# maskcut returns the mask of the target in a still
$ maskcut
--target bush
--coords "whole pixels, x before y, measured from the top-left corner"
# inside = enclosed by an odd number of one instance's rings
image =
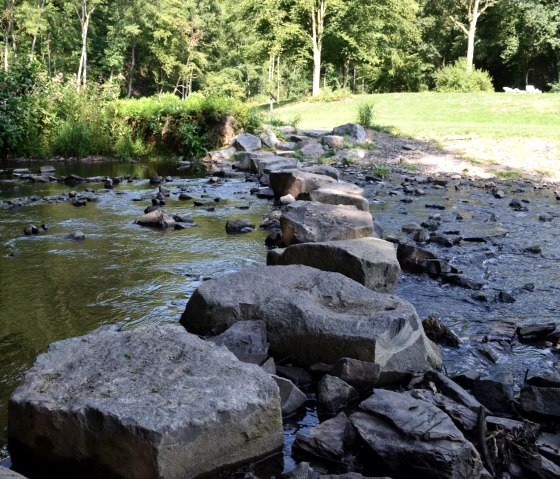
[[[548,85],[550,88],[550,92],[553,93],[560,93],[560,80],[559,82],[549,83]]]
[[[365,102],[358,105],[358,123],[367,128],[372,128],[374,125],[375,107],[374,103],[370,101],[371,102]]]
[[[325,87],[321,89],[321,90],[319,95],[307,99],[311,102],[329,102],[340,101],[348,99],[352,97],[352,93],[350,89],[344,88],[336,89],[334,90],[329,87]]]
[[[441,92],[494,92],[491,76],[485,71],[474,68],[472,72],[468,73],[466,68],[467,62],[465,58],[461,58],[455,62],[452,66],[446,66],[435,73],[435,77],[436,91]]]

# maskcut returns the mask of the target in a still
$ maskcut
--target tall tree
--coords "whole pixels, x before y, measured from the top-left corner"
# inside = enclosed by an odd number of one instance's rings
[[[88,49],[87,51],[88,34],[91,17],[98,6],[101,2],[101,0],[80,0],[80,5],[74,5],[75,10],[80,22],[81,32],[81,51],[77,77],[78,88],[87,83],[88,59]]]
[[[501,0],[458,0],[457,5],[461,10],[462,15],[467,21],[461,20],[452,12],[449,17],[455,25],[459,27],[467,37],[467,72],[471,72],[473,68],[476,34],[477,24],[480,17],[482,15],[491,7]]]

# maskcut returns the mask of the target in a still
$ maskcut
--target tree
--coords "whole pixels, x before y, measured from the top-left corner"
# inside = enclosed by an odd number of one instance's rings
[[[467,63],[466,68],[468,73],[472,72],[474,59],[474,54],[476,34],[477,23],[481,15],[501,0],[460,0],[457,2],[462,10],[463,16],[466,16],[466,22],[458,20],[452,12],[449,16],[453,23],[460,28],[467,37],[467,41],[468,45],[467,50]]]
[[[78,90],[83,85],[85,86],[87,82],[87,66],[88,56],[87,47],[88,33],[91,17],[101,0],[80,0],[80,6],[74,6],[75,10],[80,22],[81,30],[81,53],[77,76]]]

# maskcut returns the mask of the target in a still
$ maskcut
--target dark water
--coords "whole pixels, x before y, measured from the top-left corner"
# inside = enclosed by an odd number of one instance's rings
[[[57,177],[74,173],[81,176],[130,175],[139,178],[119,185],[113,190],[103,190],[103,183],[90,183],[72,187],[56,183],[31,184],[0,173],[0,200],[34,197],[38,200],[17,208],[0,207],[0,445],[4,442],[8,397],[34,359],[54,341],[87,333],[102,324],[123,323],[177,322],[190,295],[203,279],[265,263],[264,231],[240,236],[228,236],[225,232],[226,219],[248,219],[258,224],[271,205],[248,194],[253,184],[240,179],[229,179],[221,185],[209,185],[207,179],[176,179],[165,185],[175,193],[184,186],[192,196],[215,208],[214,212],[171,198],[165,210],[174,214],[190,214],[200,227],[166,233],[143,228],[133,224],[151,201],[132,201],[158,191],[145,179],[155,172],[176,175],[175,164],[55,164]],[[416,197],[411,204],[401,202],[404,196],[392,196],[388,193],[403,180],[397,176],[387,183],[368,185],[365,190],[375,218],[383,225],[385,232],[406,239],[401,230],[402,224],[425,221],[432,214],[442,214],[442,231],[460,231],[464,237],[483,237],[485,242],[464,243],[451,249],[432,245],[427,247],[448,260],[472,279],[484,283],[484,291],[491,297],[504,290],[515,295],[516,303],[480,302],[472,298],[474,291],[443,284],[426,277],[404,274],[396,293],[414,304],[421,318],[436,314],[464,340],[460,348],[445,348],[445,367],[451,372],[470,367],[483,370],[494,366],[477,351],[484,337],[499,337],[516,326],[532,322],[545,323],[558,321],[560,306],[560,206],[551,190],[538,190],[523,182],[504,185],[508,198],[496,201],[486,189],[468,183],[442,190],[426,185],[426,196]],[[505,366],[520,379],[527,369],[544,369],[554,367],[559,358],[553,351],[515,343],[511,347],[492,342],[498,353],[498,366]],[[312,396],[306,414],[285,423],[286,439],[284,455],[273,460],[278,470],[289,470],[296,464],[289,453],[296,433],[318,423]],[[52,204],[39,199],[88,188],[99,191],[99,201],[78,209],[67,202]],[[31,238],[23,235],[23,228],[29,224],[48,224],[49,230]],[[528,212],[515,212],[507,205],[512,197],[528,199]],[[72,242],[65,237],[77,229],[87,234],[84,242]],[[539,222],[538,215],[547,212],[554,216],[553,222]],[[526,253],[525,248],[538,245],[543,249],[541,254]],[[426,208],[425,204],[439,204],[446,207],[442,212]],[[27,166],[37,172],[38,163]]]

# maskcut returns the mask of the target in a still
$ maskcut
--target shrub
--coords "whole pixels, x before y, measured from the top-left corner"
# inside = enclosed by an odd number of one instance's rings
[[[548,85],[550,88],[550,92],[553,93],[560,93],[560,81],[558,82],[549,83]]]
[[[491,76],[485,71],[474,68],[472,72],[468,73],[466,67],[467,63],[465,58],[461,58],[452,65],[444,67],[435,73],[435,77],[436,91],[441,92],[490,92],[494,91]]]
[[[336,89],[334,90],[329,87],[323,87],[320,92],[319,95],[309,98],[309,102],[329,102],[340,101],[348,99],[352,97],[352,93],[350,89],[344,88]]]
[[[374,126],[375,106],[374,102],[368,101],[370,102],[365,102],[358,105],[358,123],[367,128],[371,128]]]

